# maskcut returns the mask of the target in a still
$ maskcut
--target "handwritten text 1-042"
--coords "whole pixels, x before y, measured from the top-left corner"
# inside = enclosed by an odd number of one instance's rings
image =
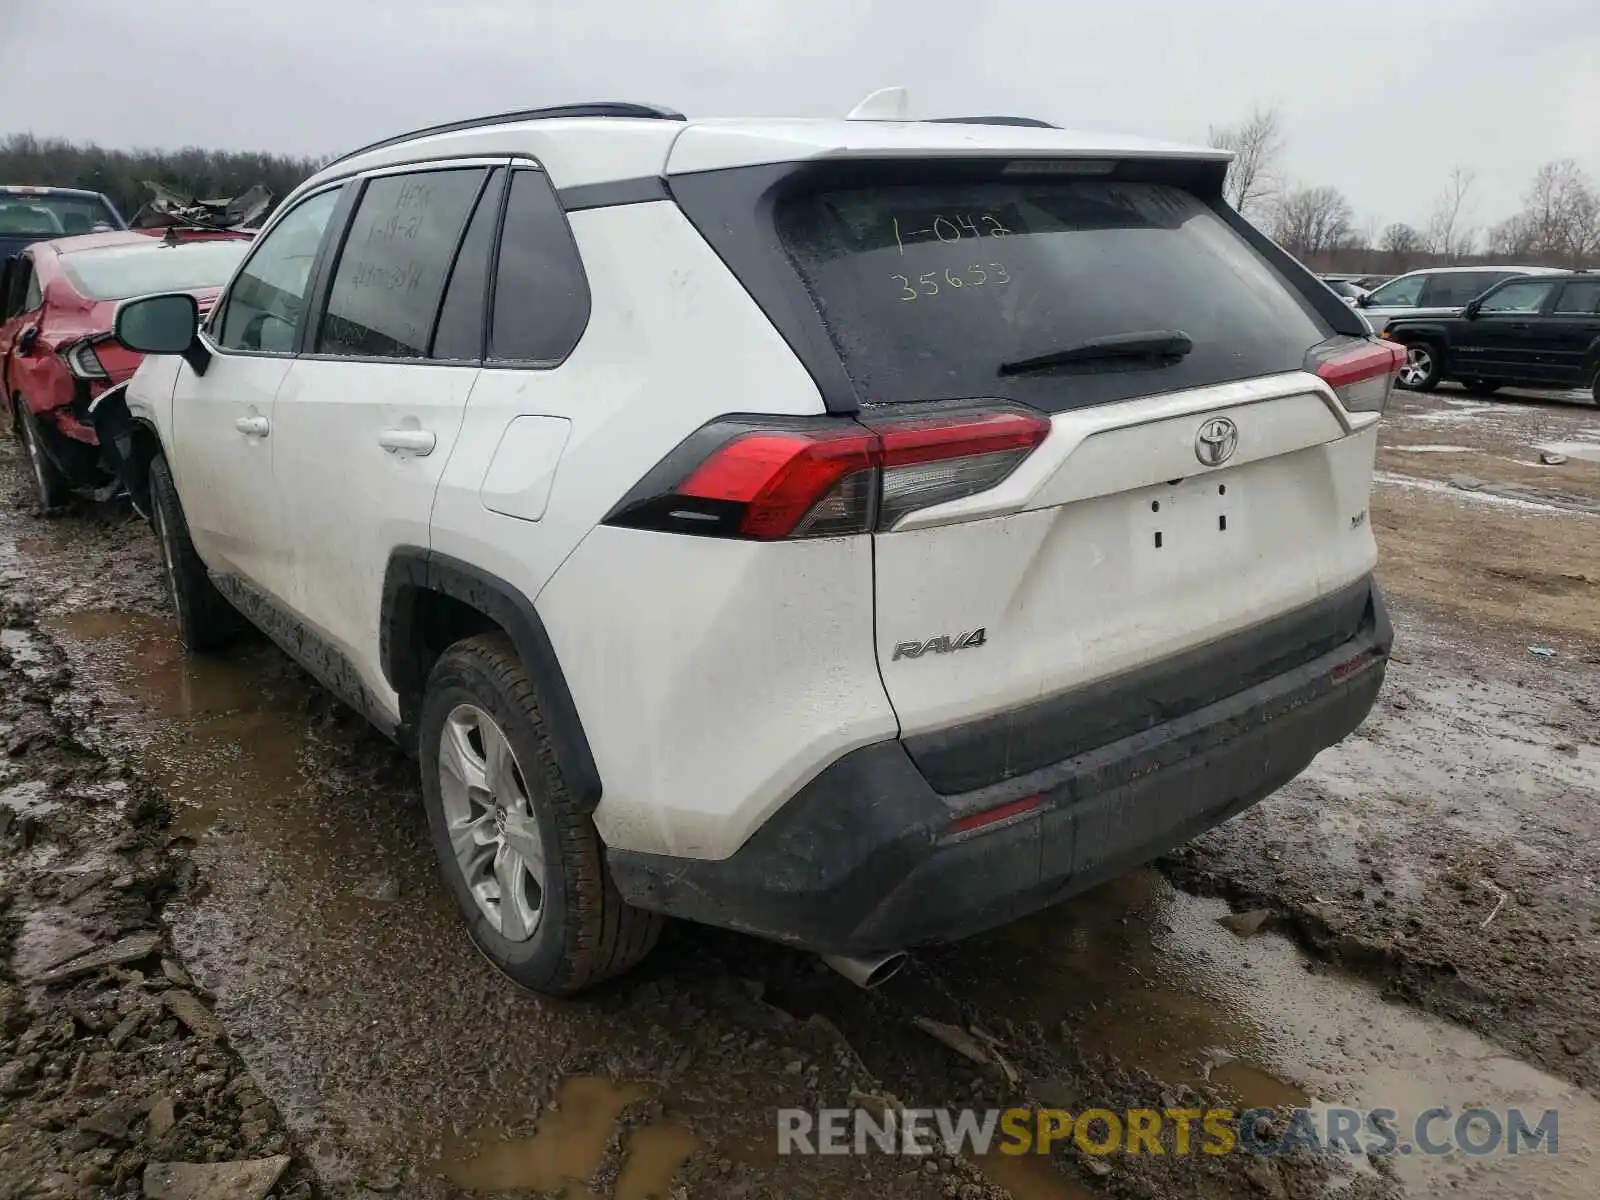
[[[966,239],[1009,236],[1013,231],[998,217],[990,213],[959,212],[952,215],[934,214],[902,222],[898,215],[890,218],[897,247],[903,256],[907,247],[929,242],[953,244]]]

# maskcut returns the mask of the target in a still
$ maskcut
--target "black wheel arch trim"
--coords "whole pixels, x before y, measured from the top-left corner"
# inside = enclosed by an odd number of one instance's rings
[[[400,547],[391,553],[384,584],[380,633],[380,660],[386,678],[400,698],[402,743],[413,750],[427,670],[431,668],[423,650],[422,603],[429,592],[447,596],[483,614],[507,633],[528,673],[560,768],[572,795],[585,812],[593,812],[601,797],[601,781],[580,717],[549,635],[533,604],[513,585],[464,561],[419,547]]]

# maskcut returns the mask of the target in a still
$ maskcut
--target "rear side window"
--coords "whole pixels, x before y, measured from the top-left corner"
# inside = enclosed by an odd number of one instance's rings
[[[22,312],[31,312],[42,306],[43,300],[42,289],[37,274],[34,270],[30,259],[25,268],[26,276],[26,284],[22,307]]]
[[[1592,316],[1600,314],[1600,280],[1585,280],[1566,284],[1556,304],[1555,313],[1563,315],[1581,315]]]
[[[321,354],[391,358],[420,358],[426,355],[445,285],[462,231],[487,174],[485,168],[465,168],[376,177],[368,181],[345,236],[314,350]]]
[[[1306,351],[1331,333],[1302,297],[1215,212],[1182,188],[1164,184],[1044,179],[895,185],[810,193],[779,204],[778,232],[815,301],[863,402],[886,403],[1004,395],[1050,411],[1303,368]],[[1193,347],[1183,358],[1097,358],[1019,374],[1002,374],[1002,365],[1099,342],[1155,333],[1181,334]]]
[[[494,305],[489,354],[492,359],[551,364],[563,360],[579,340],[588,321],[590,302],[589,290],[574,241],[556,194],[542,171],[516,170],[512,175],[500,245],[494,289]]]
[[[1420,299],[1419,307],[1462,307],[1491,287],[1503,280],[1516,277],[1512,274],[1488,272],[1443,272],[1426,277]]]

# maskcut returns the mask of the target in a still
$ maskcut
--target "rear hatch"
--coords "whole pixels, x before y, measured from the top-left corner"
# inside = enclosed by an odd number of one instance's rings
[[[1393,353],[1352,335],[1361,326],[1323,287],[1279,268],[1203,194],[1216,180],[1162,163],[1022,162],[823,170],[818,180],[773,195],[770,211],[780,246],[818,313],[860,405],[857,420],[882,434],[885,447],[875,540],[876,646],[883,681],[914,755],[940,791],[963,791],[1034,769],[1224,696],[1285,667],[1282,650],[1307,658],[1355,632],[1361,601],[1317,603],[1370,572],[1376,552],[1366,518],[1373,452],[1372,417],[1350,415],[1317,372],[1350,389],[1355,404],[1376,409],[1387,395]],[[1136,684],[1086,746],[1063,719],[1060,698],[1118,677]],[[1219,671],[1196,669],[1195,649],[1297,611],[1281,628],[1276,651],[1228,654]],[[950,448],[935,455],[916,449],[897,467],[891,439],[932,422]],[[921,736],[966,727],[975,731],[969,745],[949,741]]]

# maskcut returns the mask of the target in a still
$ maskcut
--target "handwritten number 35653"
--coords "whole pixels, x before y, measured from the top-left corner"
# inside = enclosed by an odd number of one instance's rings
[[[1011,282],[1011,277],[1002,264],[990,262],[985,270],[984,264],[974,264],[961,273],[957,273],[947,268],[942,272],[930,271],[919,276],[914,283],[910,277],[896,273],[890,277],[900,283],[902,301],[914,301],[920,298],[939,295],[942,290],[957,289],[967,286],[984,286],[991,283],[1004,284]],[[941,289],[941,273],[943,285]]]

